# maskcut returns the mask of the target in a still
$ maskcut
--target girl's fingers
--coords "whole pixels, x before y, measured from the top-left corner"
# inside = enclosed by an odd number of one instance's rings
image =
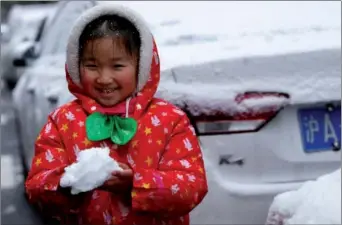
[[[129,169],[121,171],[120,172],[120,176],[123,177],[132,177],[133,175],[133,171]]]
[[[120,180],[116,177],[112,177],[104,183],[107,184],[105,185],[111,186],[116,184],[120,182]]]
[[[121,171],[114,171],[112,174],[112,176],[121,177],[119,178],[124,178],[133,176],[133,171],[130,169],[125,169]]]
[[[127,164],[121,163],[120,162],[118,163],[121,168],[125,170],[126,169],[130,169],[130,168]]]

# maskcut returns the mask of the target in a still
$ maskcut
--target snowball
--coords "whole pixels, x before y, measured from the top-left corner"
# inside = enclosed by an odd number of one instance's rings
[[[118,163],[113,159],[109,155],[110,149],[107,147],[103,148],[92,148],[81,151],[79,153],[77,156],[77,162],[76,162],[65,168],[65,172],[62,177],[60,181],[60,187],[71,187],[71,194],[75,195],[81,192],[86,192],[94,189],[100,186],[111,177],[111,172],[122,170]]]

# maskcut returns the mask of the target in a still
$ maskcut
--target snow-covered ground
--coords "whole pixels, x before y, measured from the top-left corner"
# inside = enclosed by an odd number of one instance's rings
[[[320,177],[315,181],[311,181],[304,183],[302,187],[297,190],[283,193],[275,197],[274,201],[270,208],[267,224],[283,225],[298,224],[341,224],[341,169],[338,170]]]

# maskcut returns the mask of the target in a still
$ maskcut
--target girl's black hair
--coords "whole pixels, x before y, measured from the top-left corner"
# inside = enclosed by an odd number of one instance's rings
[[[100,38],[108,37],[112,37],[114,42],[118,37],[121,41],[126,51],[130,56],[139,58],[141,42],[139,33],[135,26],[129,21],[125,18],[114,15],[106,15],[98,18],[93,21],[86,26],[81,35],[79,41],[79,57],[81,62],[83,54],[86,45],[88,41],[94,40]]]

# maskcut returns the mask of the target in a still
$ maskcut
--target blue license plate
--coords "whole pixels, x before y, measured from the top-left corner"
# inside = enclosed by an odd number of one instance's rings
[[[341,107],[339,106],[333,109],[332,111],[328,111],[326,107],[314,108],[307,108],[298,110],[298,116],[301,133],[303,148],[306,153],[318,152],[325,151],[329,151],[333,150],[334,144],[340,146],[341,142]]]

